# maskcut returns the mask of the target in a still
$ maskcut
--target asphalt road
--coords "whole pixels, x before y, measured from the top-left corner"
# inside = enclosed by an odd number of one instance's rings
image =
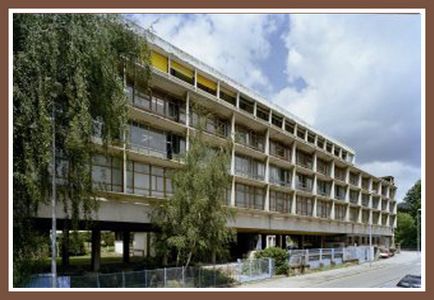
[[[382,259],[371,264],[367,263],[343,268],[289,277],[274,278],[261,281],[243,284],[241,288],[395,288],[399,280],[407,274],[421,275],[421,256],[416,252],[402,252],[393,257],[386,259]]]

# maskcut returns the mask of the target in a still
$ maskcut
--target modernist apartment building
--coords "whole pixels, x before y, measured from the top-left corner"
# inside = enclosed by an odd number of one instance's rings
[[[129,101],[129,128],[126,142],[109,147],[113,157],[98,155],[93,158],[93,179],[96,186],[101,187],[100,208],[94,219],[100,221],[102,230],[120,229],[125,232],[146,232],[150,227],[149,213],[150,204],[168,197],[172,194],[171,171],[182,166],[181,155],[189,149],[189,134],[197,128],[198,118],[195,108],[200,107],[213,115],[206,120],[205,137],[216,146],[233,141],[230,171],[233,183],[228,191],[227,205],[237,208],[236,218],[227,225],[236,228],[238,241],[234,255],[242,254],[253,248],[262,248],[271,245],[301,247],[323,247],[369,243],[368,236],[372,234],[374,245],[392,246],[396,223],[396,188],[392,177],[377,177],[359,168],[355,163],[355,150],[313,128],[292,114],[268,101],[245,87],[156,36],[138,29],[139,34],[146,34],[151,51],[152,75],[150,96],[144,89],[142,83],[134,78],[134,74],[125,72],[125,88]],[[144,252],[149,253],[151,241],[147,233],[136,233],[136,248],[144,247]],[[40,211],[41,218],[49,217],[49,209]]]

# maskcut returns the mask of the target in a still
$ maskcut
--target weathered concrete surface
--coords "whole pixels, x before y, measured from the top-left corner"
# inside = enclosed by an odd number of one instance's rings
[[[396,285],[401,278],[407,274],[421,275],[421,255],[415,252],[402,252],[394,257],[374,262],[369,266],[369,263],[338,269],[291,277],[277,278],[256,282],[243,284],[241,288],[396,288]]]

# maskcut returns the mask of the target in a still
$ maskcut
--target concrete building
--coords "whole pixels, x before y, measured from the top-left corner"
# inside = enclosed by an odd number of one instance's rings
[[[351,244],[368,244],[370,230],[373,237],[373,244],[389,246],[393,244],[393,236],[396,225],[396,188],[392,177],[377,177],[359,168],[355,163],[356,154],[353,149],[317,130],[284,109],[275,105],[238,83],[156,36],[137,28],[138,34],[146,34],[151,50],[152,73],[151,96],[147,95],[132,73],[125,72],[125,90],[128,96],[130,122],[126,141],[110,147],[110,152],[118,155],[113,157],[95,156],[92,164],[94,184],[102,190],[99,197],[100,207],[94,216],[97,226],[94,232],[94,242],[98,242],[99,230],[123,231],[123,256],[128,261],[130,238],[128,232],[140,232],[136,237],[136,248],[146,254],[152,253],[151,225],[149,217],[150,205],[172,195],[170,171],[183,165],[179,158],[189,147],[188,137],[197,124],[197,115],[193,108],[198,105],[212,113],[206,124],[206,137],[216,145],[222,144],[229,140],[233,141],[231,166],[232,184],[228,192],[227,205],[237,208],[236,219],[228,224],[237,230],[237,243],[232,252],[236,258],[250,250],[273,245],[284,247],[288,246],[301,248],[339,246]],[[50,207],[42,207],[39,212],[40,223],[49,223]],[[59,221],[62,225],[63,208],[58,206]],[[98,258],[97,246],[93,253]]]

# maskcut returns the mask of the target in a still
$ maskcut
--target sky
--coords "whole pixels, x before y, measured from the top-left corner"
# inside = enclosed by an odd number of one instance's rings
[[[393,175],[398,189],[396,199],[401,201],[410,187],[421,177],[421,36],[419,15],[376,14],[134,14],[125,16],[145,28],[150,29],[159,36],[258,93],[274,103],[288,110],[322,132],[342,142],[356,151],[356,165],[376,176]]]

